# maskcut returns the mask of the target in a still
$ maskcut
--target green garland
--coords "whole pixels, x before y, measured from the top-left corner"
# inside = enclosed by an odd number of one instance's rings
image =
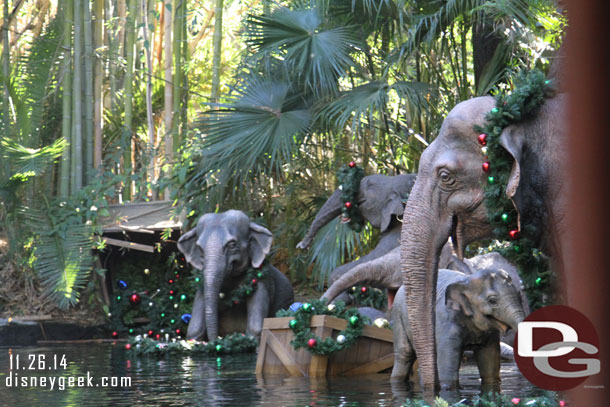
[[[254,293],[258,284],[265,279],[266,279],[269,274],[268,266],[266,262],[259,269],[251,268],[247,271],[240,285],[234,289],[227,295],[221,292],[219,295],[219,304],[225,308],[229,308],[242,302]]]
[[[387,304],[387,298],[384,291],[379,289],[362,285],[356,285],[351,288],[350,292],[354,297],[357,303],[362,305],[367,306],[378,309],[384,309]]]
[[[213,354],[227,354],[255,352],[258,343],[256,339],[251,336],[238,333],[234,333],[223,338],[219,338],[213,341],[209,342],[186,341],[184,340],[168,342],[158,341],[148,337],[131,337],[126,347],[129,352],[138,355],[144,355],[153,354],[157,355],[186,353]]]
[[[512,124],[520,122],[533,116],[544,102],[554,92],[551,84],[539,70],[533,70],[520,74],[515,81],[515,89],[509,95],[499,91],[495,96],[496,105],[485,117],[486,123],[483,127],[475,126],[475,130],[482,133],[477,138],[482,147],[482,154],[487,157],[482,169],[489,175],[485,184],[485,203],[489,220],[494,230],[495,236],[501,240],[510,240],[511,243],[499,245],[498,251],[510,261],[517,265],[533,309],[537,309],[552,300],[552,275],[548,268],[547,258],[535,247],[532,237],[536,232],[532,225],[519,225],[518,220],[519,215],[512,201],[506,197],[505,191],[514,158],[500,144],[499,139],[503,129]]]
[[[547,391],[542,395],[534,397],[525,397],[521,398],[495,393],[490,393],[476,396],[470,400],[464,399],[454,403],[450,403],[439,397],[432,403],[416,399],[407,399],[403,406],[406,407],[464,407],[468,406],[477,407],[567,407],[569,404],[564,400],[559,400],[557,393]]]
[[[364,225],[364,220],[358,209],[357,199],[360,183],[364,175],[364,170],[353,162],[343,166],[338,170],[337,177],[339,185],[339,190],[341,190],[341,199],[343,203],[342,210],[342,221],[350,226],[350,228],[357,232],[361,231]]]
[[[309,303],[305,303],[295,312],[282,310],[277,313],[278,317],[292,316],[295,318],[289,322],[289,326],[294,333],[294,339],[290,342],[294,349],[304,348],[316,355],[327,355],[350,347],[362,333],[364,322],[364,317],[360,315],[357,309],[353,308],[346,308],[344,303],[338,301],[337,303],[326,305],[325,301],[315,300]],[[311,332],[310,325],[310,320],[313,315],[328,315],[347,320],[347,328],[339,333],[336,339],[330,337],[323,340]]]

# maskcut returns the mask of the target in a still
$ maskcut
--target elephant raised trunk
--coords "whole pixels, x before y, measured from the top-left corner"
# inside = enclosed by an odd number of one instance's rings
[[[342,205],[341,194],[341,190],[336,190],[325,203],[317,214],[308,231],[305,237],[298,243],[297,248],[304,249],[308,248],[318,231],[332,220],[341,214]]]

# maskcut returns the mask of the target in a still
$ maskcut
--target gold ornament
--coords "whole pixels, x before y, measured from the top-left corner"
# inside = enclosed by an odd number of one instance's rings
[[[383,318],[380,317],[380,318],[375,319],[373,323],[374,325],[375,326],[379,328],[389,328],[390,326],[389,322],[387,319]]]

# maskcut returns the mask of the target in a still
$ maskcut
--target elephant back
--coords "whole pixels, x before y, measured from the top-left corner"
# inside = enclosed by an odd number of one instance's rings
[[[273,266],[269,265],[270,271],[270,277],[273,281],[274,291],[273,299],[270,307],[269,314],[270,318],[274,316],[278,310],[288,308],[294,301],[294,296],[293,289],[290,282],[286,276]]]

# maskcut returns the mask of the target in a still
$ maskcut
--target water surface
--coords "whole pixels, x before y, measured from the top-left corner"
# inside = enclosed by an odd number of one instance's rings
[[[363,376],[312,379],[291,377],[257,377],[254,373],[256,362],[256,354],[246,354],[218,357],[168,355],[162,358],[154,356],[136,357],[127,353],[122,344],[104,343],[0,348],[0,406],[46,406],[180,406],[184,405],[203,406],[392,406],[401,405],[407,397],[418,396],[404,386],[390,385],[389,373]],[[520,375],[514,363],[502,363],[503,392],[512,396],[523,397],[539,394],[539,390],[535,388]],[[475,365],[467,363],[461,368],[460,381],[463,389],[458,392],[442,394],[456,401],[478,394],[480,390],[478,372]],[[15,387],[15,382],[24,376],[49,377],[55,380],[55,390],[39,387],[33,388]],[[129,377],[131,386],[106,387],[101,387],[101,377]],[[87,377],[88,373],[93,387],[68,387],[69,377]],[[17,354],[20,358],[19,370],[15,369]],[[65,354],[65,369],[60,364]],[[65,390],[58,389],[61,379]],[[7,380],[12,381],[13,387],[7,387]],[[9,369],[12,354],[13,370]],[[55,359],[59,365],[55,369]]]

